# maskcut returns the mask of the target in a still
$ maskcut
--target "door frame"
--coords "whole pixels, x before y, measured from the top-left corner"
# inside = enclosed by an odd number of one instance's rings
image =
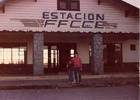
[[[71,55],[71,54],[67,54],[70,56],[66,58],[68,59],[64,60],[60,58],[64,57],[63,54],[65,53],[63,49],[65,49],[63,48],[71,50],[71,48],[74,49],[75,52],[77,48],[75,47],[77,47],[76,44],[77,43],[53,43],[47,42],[49,43],[45,43],[44,46],[48,46],[48,65],[46,69],[45,67],[45,73],[55,73],[62,72],[66,72],[66,64],[68,61]],[[57,60],[57,66],[53,67],[51,65],[51,46],[56,46],[57,50],[57,55],[58,59],[57,57],[58,62]],[[63,63],[65,63],[64,67],[63,64]],[[70,51],[68,52],[70,53]],[[67,62],[64,62],[65,61]]]
[[[103,45],[107,47],[105,47],[104,46],[104,51],[103,55],[104,57],[103,58],[104,64],[104,68],[105,72],[117,72],[122,70],[122,63],[123,65],[122,56],[122,43],[107,43]],[[108,51],[107,46],[108,45],[112,45],[113,46],[114,44],[115,47],[113,52],[115,53],[115,54],[109,54],[112,53]],[[108,54],[113,57],[112,58],[111,61],[113,58],[114,61],[110,63],[108,63],[109,58],[108,60]],[[115,44],[119,44],[120,46],[120,50],[116,47],[118,46],[115,46]],[[119,53],[120,54],[116,54],[118,51]],[[119,59],[118,57],[119,55]],[[105,49],[106,48],[106,51]]]

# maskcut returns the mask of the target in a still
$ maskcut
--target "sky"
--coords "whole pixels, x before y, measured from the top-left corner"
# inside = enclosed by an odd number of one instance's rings
[[[121,0],[124,1],[134,6],[135,6],[140,9],[140,0]]]

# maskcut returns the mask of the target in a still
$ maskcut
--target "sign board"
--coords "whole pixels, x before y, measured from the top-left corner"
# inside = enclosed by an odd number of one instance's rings
[[[50,31],[54,31],[71,31],[85,31],[83,30],[89,31],[87,30],[91,31],[97,29],[101,29],[99,30],[106,29],[116,29],[118,27],[117,24],[118,23],[113,23],[109,22],[106,20],[106,16],[105,14],[95,13],[88,13],[74,12],[52,11],[45,11],[47,12],[42,12],[41,18],[39,19],[32,19],[22,18],[24,19],[17,18],[13,18],[10,20],[15,21],[19,21],[25,27],[35,28],[39,28],[44,29],[41,31],[47,31],[51,29],[54,29]]]

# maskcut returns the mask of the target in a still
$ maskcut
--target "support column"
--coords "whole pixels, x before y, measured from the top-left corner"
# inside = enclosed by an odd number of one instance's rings
[[[33,42],[32,37],[29,42],[28,40],[27,49],[27,64],[33,64],[33,53],[32,55],[33,51]]]
[[[91,60],[91,69],[94,74],[103,74],[104,73],[103,58],[103,38],[102,34],[98,33],[97,34],[93,34],[91,44],[91,53],[92,53],[91,57],[92,55]]]
[[[43,75],[44,74],[43,59],[43,54],[44,40],[44,34],[42,33],[34,33],[33,36],[33,71],[34,75]]]

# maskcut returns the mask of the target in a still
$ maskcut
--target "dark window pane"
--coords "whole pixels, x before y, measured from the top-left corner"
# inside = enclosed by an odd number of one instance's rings
[[[80,10],[80,5],[79,0],[58,0],[58,4],[57,7],[58,5],[58,10],[76,10],[74,11],[79,10]]]
[[[67,8],[67,0],[58,0],[58,10],[66,10]]]
[[[71,2],[71,10],[79,10],[79,2]]]
[[[132,44],[130,46],[130,50],[133,51],[137,50],[136,49],[136,45]]]
[[[67,9],[67,5],[65,1],[61,1],[60,4],[60,9]]]

